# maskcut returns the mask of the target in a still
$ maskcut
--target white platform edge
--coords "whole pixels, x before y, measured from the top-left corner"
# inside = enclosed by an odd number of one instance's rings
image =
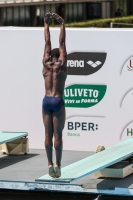
[[[86,189],[82,187],[81,186],[81,185],[68,184],[54,183],[55,184],[51,183],[31,182],[25,182],[2,180],[0,182],[0,189],[4,189],[21,190],[30,190],[35,191],[33,190],[40,191],[49,191],[66,192],[72,192],[83,193],[90,194],[88,193],[96,194],[111,195],[128,196],[133,196],[133,188],[121,188],[117,187],[113,190],[110,190]]]

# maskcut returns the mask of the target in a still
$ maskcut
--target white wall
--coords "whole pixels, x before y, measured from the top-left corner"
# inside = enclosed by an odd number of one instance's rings
[[[133,108],[133,72],[126,69],[130,59],[131,58],[133,64],[133,50],[132,52],[133,46],[132,41],[133,29],[128,30],[120,29],[67,29],[66,33],[67,37],[66,42],[68,54],[74,52],[105,52],[107,55],[104,65],[95,73],[87,76],[73,75],[68,75],[65,87],[76,84],[99,85],[107,85],[107,90],[103,98],[99,103],[92,107],[86,108],[66,108],[66,125],[63,133],[64,143],[64,149],[73,150],[79,150],[88,151],[95,150],[98,144],[102,143],[105,147],[109,147],[131,137],[131,134],[127,137],[127,128],[133,129],[133,116],[132,112]],[[29,133],[30,144],[30,148],[44,148],[44,129],[42,119],[42,111],[41,106],[43,97],[45,93],[42,72],[42,60],[44,45],[43,28],[0,28],[0,131],[25,131]],[[68,130],[67,126],[68,122],[93,123],[98,125],[98,130],[96,130],[96,125],[94,131],[82,130],[79,128],[76,130]],[[59,29],[51,28],[52,48],[58,47],[58,41]],[[68,132],[72,133],[76,135],[79,134],[81,136],[68,136]]]

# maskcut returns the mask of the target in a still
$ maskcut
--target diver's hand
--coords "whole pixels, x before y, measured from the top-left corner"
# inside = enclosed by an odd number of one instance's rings
[[[48,14],[47,12],[44,18],[44,22],[48,24],[51,22],[52,18],[52,14],[49,12]]]
[[[61,24],[62,23],[64,23],[64,19],[57,14],[56,13],[52,13],[53,18],[55,18],[57,22]]]

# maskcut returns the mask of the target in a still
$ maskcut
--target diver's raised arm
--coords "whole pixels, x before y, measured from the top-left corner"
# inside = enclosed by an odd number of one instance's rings
[[[43,62],[45,62],[50,58],[51,48],[51,42],[50,37],[49,24],[52,18],[52,14],[51,13],[47,13],[44,18],[44,33],[45,45],[44,49]]]
[[[65,60],[66,62],[67,57],[66,46],[65,42],[66,36],[65,26],[63,18],[58,15],[59,14],[53,13],[52,14],[53,18],[55,18],[56,19],[59,24],[60,22],[60,28],[59,43],[59,51],[60,55],[59,60],[62,60],[64,64]]]

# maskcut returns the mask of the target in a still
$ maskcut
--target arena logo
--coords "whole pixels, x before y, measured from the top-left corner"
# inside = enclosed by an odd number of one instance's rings
[[[73,107],[86,108],[91,107],[99,103],[103,98],[106,92],[107,86],[105,85],[91,85],[75,84],[76,85],[72,85],[65,88],[64,93],[64,97],[63,97],[65,102],[65,106],[68,107]]]
[[[98,71],[104,64],[106,59],[107,53],[101,53],[85,52],[75,52],[68,54],[67,59],[68,75],[89,75],[94,73]]]

